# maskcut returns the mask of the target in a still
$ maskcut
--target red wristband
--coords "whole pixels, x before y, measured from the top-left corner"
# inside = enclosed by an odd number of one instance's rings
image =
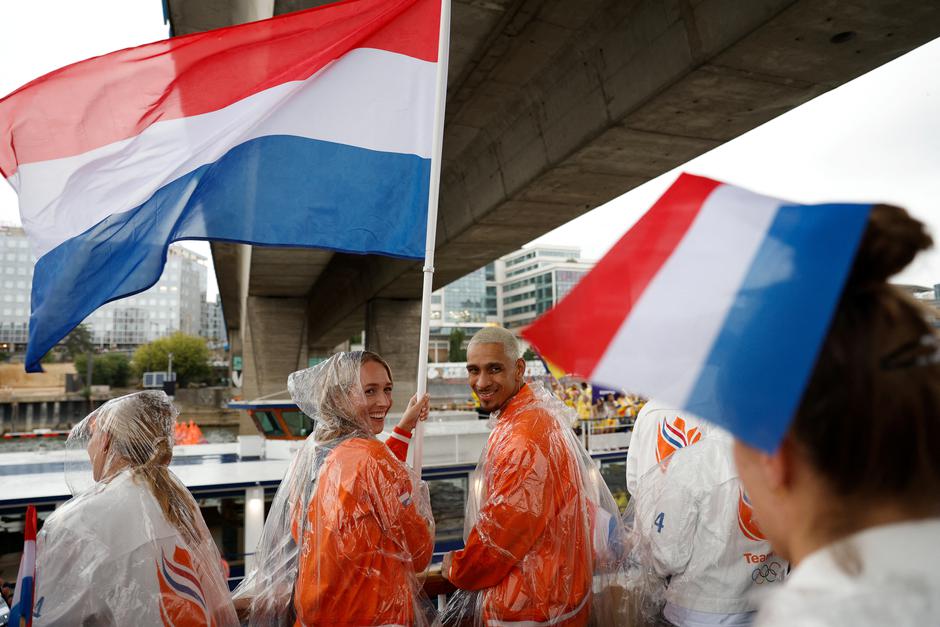
[[[394,433],[396,433],[402,436],[410,439],[412,436],[412,432],[409,432],[404,430],[400,428],[396,425],[393,429]]]

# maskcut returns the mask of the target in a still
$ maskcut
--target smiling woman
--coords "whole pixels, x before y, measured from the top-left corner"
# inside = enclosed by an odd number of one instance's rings
[[[390,367],[379,357],[371,353],[364,353],[360,377],[367,405],[368,414],[373,433],[378,435],[384,428],[384,421],[392,403],[392,383]]]
[[[434,526],[426,484],[401,462],[407,449],[407,438],[390,439],[388,447],[375,437],[382,429],[391,404],[392,381],[390,368],[380,356],[367,352],[338,353],[320,365],[291,374],[288,385],[293,400],[315,423],[315,429],[291,464],[273,502],[256,554],[257,569],[248,575],[236,593],[237,603],[253,625],[293,624],[428,625],[418,576],[430,563]],[[427,397],[419,404],[413,398],[402,421],[406,428],[427,413]]]

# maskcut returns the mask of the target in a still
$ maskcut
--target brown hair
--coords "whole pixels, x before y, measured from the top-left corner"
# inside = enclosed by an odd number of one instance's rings
[[[193,545],[199,541],[196,532],[197,515],[192,497],[179,481],[170,476],[168,466],[172,458],[176,410],[162,394],[145,393],[132,394],[127,400],[134,403],[121,403],[114,408],[121,413],[105,421],[105,430],[111,440],[111,447],[115,454],[129,463],[136,481],[146,484],[157,501],[167,521],[179,530],[184,539]]]
[[[374,352],[366,350],[360,352],[361,356],[361,365],[370,362],[378,363],[383,366],[387,373],[390,381],[393,381],[392,373],[389,365],[381,356]]]
[[[872,210],[857,256],[789,434],[836,496],[864,507],[866,499],[889,499],[910,509],[927,511],[940,501],[940,349],[935,328],[928,322],[926,310],[900,288],[887,283],[887,279],[906,267],[917,253],[933,244],[923,225],[901,208],[877,204]]]

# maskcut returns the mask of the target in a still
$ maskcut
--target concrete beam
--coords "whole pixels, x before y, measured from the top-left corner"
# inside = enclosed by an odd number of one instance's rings
[[[229,337],[240,328],[242,316],[242,289],[241,256],[250,253],[250,247],[244,245],[225,242],[211,242],[210,247],[223,309],[223,315]]]
[[[744,4],[727,0],[666,0],[565,2],[532,0],[513,4],[498,33],[449,92],[437,246],[435,287],[440,286],[672,168],[940,35],[940,5],[912,0],[849,1],[821,0],[758,0]],[[367,282],[371,289],[331,305],[334,320],[361,308],[369,297],[412,298],[420,293],[420,265],[395,263],[356,263],[328,268],[311,293],[312,300],[341,273],[345,283]]]
[[[658,175],[940,35],[940,3],[911,0],[581,0],[454,0],[435,286],[445,284]],[[282,296],[306,300],[307,345],[336,345],[361,329],[368,302],[375,299],[412,300],[420,295],[420,264],[388,259],[337,254],[325,259],[302,250],[256,252],[221,254],[216,262],[227,322],[244,325],[245,315],[232,316],[230,302],[239,293],[242,312],[249,296]],[[247,16],[245,6],[263,7],[265,0],[170,0],[171,16],[177,33],[224,25]],[[323,4],[322,0],[278,0],[273,9],[278,13]],[[228,276],[235,267],[243,273],[237,280]]]
[[[294,296],[307,294],[323,270],[328,264],[333,255],[332,251],[314,249],[253,247],[250,268],[247,278],[248,284],[248,294],[252,296]]]

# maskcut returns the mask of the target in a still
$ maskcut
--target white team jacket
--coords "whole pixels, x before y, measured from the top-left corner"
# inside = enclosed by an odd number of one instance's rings
[[[660,462],[663,456],[697,441],[712,428],[709,424],[694,417],[684,415],[667,404],[651,399],[643,406],[636,419],[631,439],[629,452],[626,463],[626,478],[627,488],[631,495],[636,495],[636,488],[639,478]]]
[[[167,522],[159,505],[147,487],[139,485],[126,470],[107,484],[101,483],[77,496],[55,511],[46,521],[37,538],[37,569],[33,625],[134,625],[143,626],[176,625],[180,627],[237,624],[221,572],[218,551],[214,546],[189,547],[183,540],[178,530]],[[201,537],[211,540],[200,517]]]
[[[774,553],[757,526],[733,463],[730,434],[690,417],[684,417],[657,404],[638,420],[639,435],[633,436],[628,462],[628,487],[633,494],[636,517],[636,529],[640,538],[640,558],[661,577],[671,577],[665,596],[668,614],[671,606],[693,611],[729,615],[756,610],[752,595],[770,585],[779,584],[785,576],[788,563]],[[650,465],[645,473],[636,475],[631,489],[631,473]],[[656,464],[657,456],[664,460]],[[629,461],[634,456],[632,468]]]

